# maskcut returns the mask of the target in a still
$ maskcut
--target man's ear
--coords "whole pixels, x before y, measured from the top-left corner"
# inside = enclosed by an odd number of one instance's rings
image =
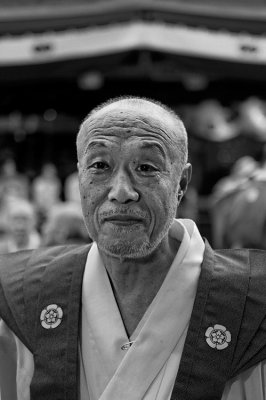
[[[192,165],[189,163],[187,163],[184,168],[180,179],[179,190],[183,192],[182,195],[182,197],[185,193],[187,189],[187,188],[192,176]]]

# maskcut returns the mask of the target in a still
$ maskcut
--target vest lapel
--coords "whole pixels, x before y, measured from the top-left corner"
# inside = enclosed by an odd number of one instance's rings
[[[89,248],[87,245],[83,247],[75,247],[61,250],[60,254],[45,267],[37,304],[34,308],[35,312],[35,339],[36,337],[34,356],[35,370],[31,386],[31,400],[57,399],[63,400],[74,400],[78,399],[79,388],[78,381],[79,372],[78,355],[78,337],[82,282],[84,269]],[[55,319],[51,313],[47,320],[47,311],[52,313],[55,309]]]
[[[234,250],[234,257],[229,253],[230,257],[225,253],[213,252],[207,242],[195,301],[178,373],[171,400],[217,400],[221,398],[224,387],[231,371],[231,366],[245,304],[248,287],[248,271],[246,267],[248,260],[247,252]],[[227,347],[220,345],[212,347],[208,344],[207,337],[216,324],[226,329],[226,339]],[[233,274],[228,274],[228,269],[232,269]]]

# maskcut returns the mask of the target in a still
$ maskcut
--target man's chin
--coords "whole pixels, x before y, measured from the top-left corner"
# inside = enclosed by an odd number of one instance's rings
[[[119,258],[123,258],[132,259],[141,258],[147,255],[149,252],[148,250],[150,246],[149,242],[143,238],[141,240],[139,239],[134,241],[120,240],[98,240],[98,247],[105,253],[111,256]]]

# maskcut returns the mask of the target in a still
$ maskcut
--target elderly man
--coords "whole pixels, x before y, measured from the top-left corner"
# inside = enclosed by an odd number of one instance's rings
[[[112,100],[92,111],[82,124],[77,138],[78,166],[81,198],[85,224],[94,243],[90,246],[67,246],[18,253],[0,257],[0,313],[2,320],[2,368],[1,392],[3,399],[13,399],[15,388],[19,400],[78,400],[113,400],[254,399],[265,400],[266,306],[265,252],[243,250],[214,251],[202,239],[193,220],[175,220],[176,210],[190,180],[191,166],[187,162],[187,136],[183,124],[173,112],[161,104],[143,98],[123,98]],[[9,369],[9,386],[5,380],[5,364]]]

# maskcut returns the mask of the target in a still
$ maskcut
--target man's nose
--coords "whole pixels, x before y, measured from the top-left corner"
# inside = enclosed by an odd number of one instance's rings
[[[108,196],[108,200],[113,201],[117,200],[116,201],[120,203],[127,203],[131,201],[136,201],[140,198],[138,193],[134,188],[130,179],[130,178],[127,173],[119,171],[111,181],[111,187]]]

